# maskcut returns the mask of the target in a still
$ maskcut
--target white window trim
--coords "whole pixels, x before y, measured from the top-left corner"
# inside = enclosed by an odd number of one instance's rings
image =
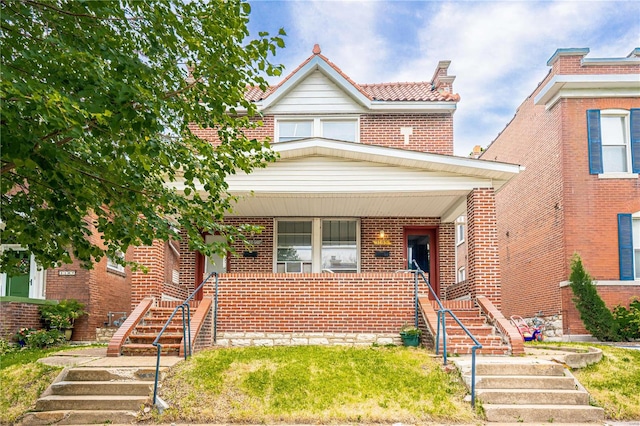
[[[310,137],[322,138],[322,121],[340,121],[355,122],[355,144],[360,142],[360,115],[350,115],[330,116],[322,115],[320,116],[287,116],[275,117],[274,122],[274,143],[280,143],[279,138],[279,122],[304,121],[313,121],[312,134]],[[352,141],[344,141],[348,143]]]
[[[46,271],[38,266],[33,255],[30,255],[29,299],[37,299],[41,300],[45,299],[46,285]],[[6,296],[6,286],[7,274],[1,272],[0,277],[0,296]],[[17,244],[0,245],[0,252],[9,249],[19,251],[23,251],[27,249]]]
[[[458,268],[457,275],[457,281],[458,283],[466,280],[466,268],[463,266],[462,266]],[[460,277],[462,274],[464,278],[460,279]]]
[[[361,242],[360,219],[349,217],[279,217],[281,218],[274,218],[273,230],[274,228],[272,256],[273,260],[272,271],[277,274],[277,262],[278,226],[279,221],[312,221],[312,241],[311,245],[312,253],[312,269],[311,273],[322,273],[322,220],[335,220],[356,221],[356,239],[357,273],[361,273]]]
[[[602,129],[602,116],[609,116],[624,117],[625,133],[625,144],[626,150],[627,172],[605,172],[597,175],[599,179],[633,179],[638,178],[638,174],[632,172],[632,160],[630,128],[630,111],[623,109],[605,109],[600,110],[601,126]],[[603,156],[603,168],[604,166],[604,154]],[[601,149],[604,149],[604,142]]]
[[[124,266],[117,263],[107,256],[107,262],[106,267],[107,271],[112,272],[114,272],[120,274],[125,274],[125,268]],[[124,259],[124,254],[119,252],[117,255],[122,259]]]
[[[465,241],[465,223],[456,223],[456,246],[458,246],[464,243]],[[462,232],[459,232],[459,227],[462,227]]]

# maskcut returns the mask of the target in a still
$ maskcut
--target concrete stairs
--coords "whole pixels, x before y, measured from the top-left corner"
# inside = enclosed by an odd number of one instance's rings
[[[136,326],[121,349],[122,355],[129,356],[155,356],[157,353],[157,348],[152,344],[173,311],[175,307],[151,307],[147,313]],[[161,344],[162,354],[178,356],[180,352],[183,336],[182,315],[180,311],[173,317],[172,321],[163,334],[159,342]]]
[[[495,357],[478,357],[476,368],[476,397],[482,404],[488,422],[519,423],[602,423],[604,419],[604,410],[589,405],[589,395],[562,365],[550,361],[527,358]],[[469,357],[453,360],[461,369],[463,378],[469,389],[471,384],[471,361]]]
[[[472,300],[466,301],[446,301],[442,302],[446,309],[450,309],[462,323],[482,345],[482,349],[477,350],[475,354],[484,355],[511,355],[511,348],[495,327],[487,321],[486,317],[482,315],[479,307],[475,306]],[[448,354],[470,354],[473,342],[464,331],[451,316],[447,314],[446,319],[447,336],[446,349]],[[420,300],[421,306],[429,312],[424,312],[428,324],[434,335],[437,330],[437,314],[438,306],[435,301]],[[444,344],[440,335],[440,354],[443,350]]]
[[[56,380],[37,401],[35,410],[24,417],[21,424],[26,425],[55,424],[65,425],[74,424],[132,423],[136,419],[137,414],[146,403],[150,403],[155,375],[155,368],[147,367],[72,367],[64,370]],[[161,367],[161,375],[167,368]]]

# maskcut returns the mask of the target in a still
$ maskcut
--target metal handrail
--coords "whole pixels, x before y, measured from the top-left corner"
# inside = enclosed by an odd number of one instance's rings
[[[424,273],[414,259],[413,261],[415,268],[416,307],[418,303],[417,291],[418,285],[418,276],[421,276],[439,307],[437,314],[437,319],[438,323],[437,327],[435,345],[436,355],[439,355],[439,349],[440,327],[442,323],[443,347],[443,363],[447,366],[446,335],[446,314],[448,313],[457,323],[474,343],[471,349],[472,353],[471,389],[471,406],[475,408],[475,381],[476,359],[476,350],[482,348],[482,346],[469,330],[465,327],[457,317],[450,309],[446,309],[433,289]],[[416,328],[418,320],[416,311]]]
[[[176,307],[155,339],[152,344],[157,348],[157,355],[155,375],[153,399],[153,404],[156,405],[157,401],[157,393],[159,374],[161,351],[162,346],[159,342],[161,337],[173,319],[178,310],[182,310],[183,345],[184,343],[184,357],[185,359],[192,354],[191,339],[191,326],[190,307],[189,302],[211,277],[215,275],[216,303],[216,312],[217,310],[217,298],[218,276],[218,272],[212,272],[207,276],[197,288],[193,291],[189,297]],[[186,310],[186,322],[185,319],[185,308]]]

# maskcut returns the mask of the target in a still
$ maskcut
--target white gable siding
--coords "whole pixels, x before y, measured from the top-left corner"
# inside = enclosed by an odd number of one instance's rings
[[[308,193],[312,194],[327,193],[331,194],[419,192],[427,191],[444,192],[450,191],[456,193],[460,191],[464,192],[476,187],[484,187],[491,186],[491,180],[481,179],[441,172],[432,172],[414,168],[397,167],[383,164],[319,156],[313,156],[292,160],[282,160],[268,166],[264,169],[255,169],[250,175],[240,174],[227,177],[229,189],[232,193],[241,193],[253,191],[257,193]]]
[[[321,114],[334,113],[356,113],[363,112],[365,109],[358,104],[334,83],[330,80],[321,72],[316,70],[280,99],[273,105],[266,110],[270,113],[292,113],[296,114],[305,113]]]

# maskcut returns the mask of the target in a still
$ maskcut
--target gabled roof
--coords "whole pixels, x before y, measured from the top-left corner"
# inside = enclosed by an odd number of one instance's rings
[[[249,100],[259,103],[261,109],[267,108],[276,102],[314,71],[319,70],[358,103],[363,106],[374,109],[380,109],[381,103],[390,102],[415,102],[417,106],[423,107],[425,102],[440,103],[447,103],[455,109],[455,103],[461,99],[458,94],[437,90],[433,82],[403,82],[368,84],[358,84],[349,77],[337,66],[321,53],[320,47],[316,44],[313,50],[313,54],[304,61],[277,85],[269,87],[264,91],[257,87],[249,87],[245,96]]]

